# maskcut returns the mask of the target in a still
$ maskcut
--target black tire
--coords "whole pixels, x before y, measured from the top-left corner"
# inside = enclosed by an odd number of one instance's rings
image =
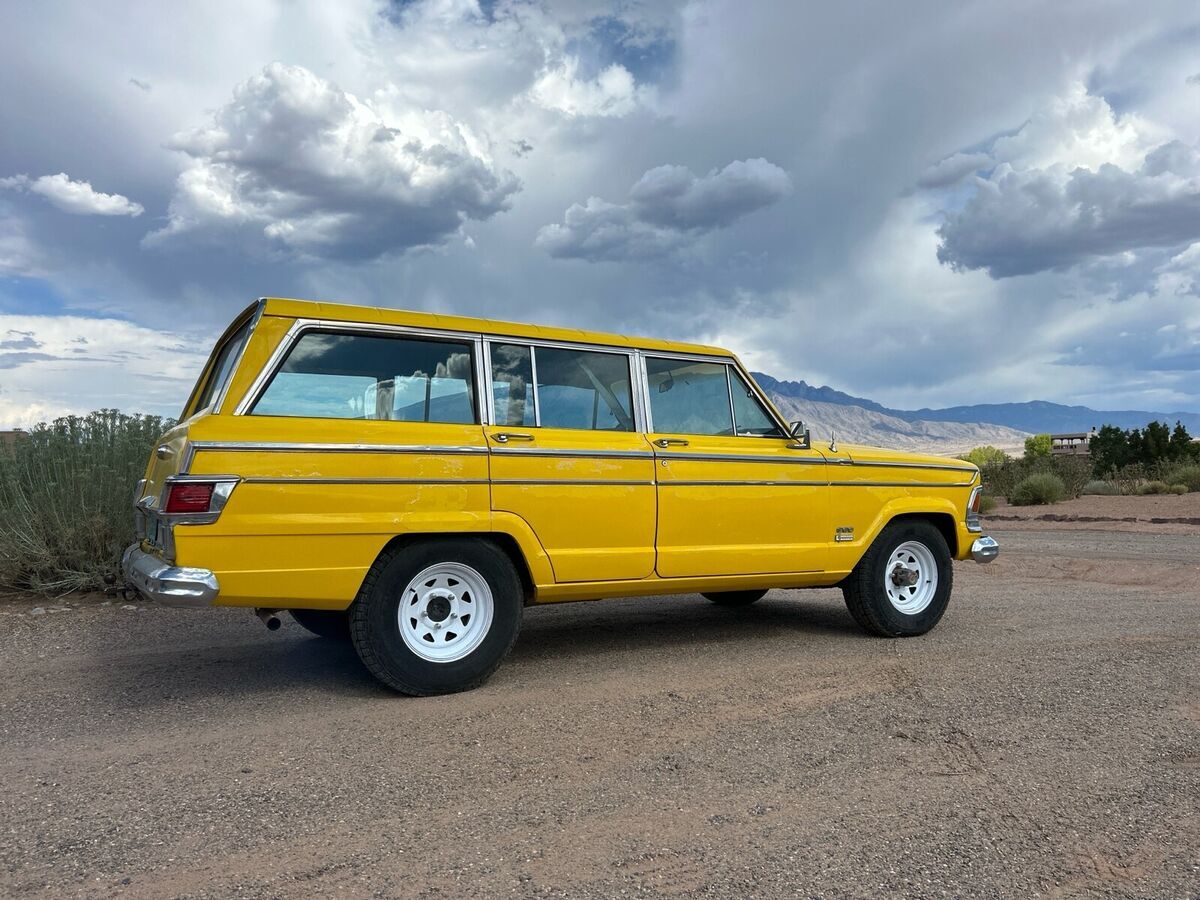
[[[349,613],[351,638],[362,663],[380,682],[405,695],[422,696],[458,692],[476,688],[487,680],[510,651],[518,635],[524,603],[522,584],[510,558],[497,546],[483,539],[447,539],[423,542],[385,551],[371,568]],[[485,581],[494,601],[491,623],[479,644],[462,658],[446,662],[429,661],[412,652],[400,631],[398,612],[405,588],[420,572],[439,563],[456,563],[470,567]]]
[[[953,577],[952,558],[944,536],[933,524],[923,520],[901,520],[887,525],[842,585],[844,599],[853,618],[866,631],[875,635],[889,637],[906,637],[924,634],[933,628],[943,616],[951,596]],[[920,543],[930,551],[936,565],[937,585],[932,598],[924,609],[911,614],[899,610],[888,597],[886,583],[889,574],[884,571],[894,552],[907,542]]]
[[[750,590],[705,593],[701,595],[715,604],[726,607],[745,607],[761,599],[768,593],[768,589],[754,589]]]
[[[350,634],[349,615],[347,611],[337,611],[302,609],[291,609],[290,614],[297,623],[312,634],[322,638],[344,642],[350,642]]]

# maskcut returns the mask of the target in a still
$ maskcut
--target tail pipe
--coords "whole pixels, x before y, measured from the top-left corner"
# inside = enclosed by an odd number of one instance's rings
[[[268,630],[275,631],[281,627],[282,623],[279,614],[283,610],[264,608],[256,608],[255,613],[265,625]]]

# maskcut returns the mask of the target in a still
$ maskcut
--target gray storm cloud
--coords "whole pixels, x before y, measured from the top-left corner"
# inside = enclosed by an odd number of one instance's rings
[[[322,258],[363,259],[443,242],[467,220],[485,220],[504,210],[521,185],[511,173],[496,168],[467,127],[444,112],[420,110],[387,122],[378,110],[304,68],[274,63],[236,88],[232,101],[217,111],[210,125],[176,136],[169,146],[190,156],[190,163],[178,177],[166,227],[148,236],[152,245],[195,230],[243,231],[257,235],[268,244]]]
[[[709,232],[730,226],[739,219],[780,200],[792,191],[791,179],[784,170],[766,160],[759,158],[732,162],[699,178],[684,166],[666,165],[649,170],[631,187],[626,203],[614,204],[593,196],[584,204],[574,204],[566,211],[563,223],[544,226],[537,235],[536,245],[554,257],[604,261],[651,259],[666,256],[689,247]]]
[[[1171,248],[1200,240],[1200,155],[1195,148],[1174,140],[1149,152],[1138,169],[1130,172],[1110,163],[1093,170],[1056,165],[1043,169],[1018,170],[1005,163],[997,167],[988,179],[978,179],[976,192],[960,211],[949,213],[939,230],[938,260],[957,270],[986,269],[994,279],[1072,266],[1091,259],[1150,248]]]

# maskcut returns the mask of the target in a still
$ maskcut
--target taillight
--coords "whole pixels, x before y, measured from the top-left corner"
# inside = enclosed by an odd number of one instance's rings
[[[970,511],[977,513],[979,513],[981,509],[982,488],[980,487],[975,490],[972,494],[970,502]]]
[[[210,482],[183,482],[170,485],[164,509],[164,513],[205,513],[209,511],[216,483]]]

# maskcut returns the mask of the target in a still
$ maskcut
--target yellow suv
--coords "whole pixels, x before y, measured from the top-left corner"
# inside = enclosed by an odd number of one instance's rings
[[[124,555],[125,578],[143,594],[170,606],[251,606],[274,628],[283,609],[317,635],[351,640],[367,668],[388,686],[407,694],[432,694],[477,687],[495,670],[516,639],[524,605],[623,596],[698,592],[721,606],[743,607],[773,588],[841,587],[851,614],[866,631],[890,637],[923,634],[939,621],[950,599],[953,559],[991,560],[999,546],[980,532],[978,468],[966,462],[833,443],[814,447],[804,426],[787,424],[732,353],[715,347],[466,318],[285,299],[264,299],[237,318],[216,346],[178,423],[155,450],[134,497],[138,540]]]

